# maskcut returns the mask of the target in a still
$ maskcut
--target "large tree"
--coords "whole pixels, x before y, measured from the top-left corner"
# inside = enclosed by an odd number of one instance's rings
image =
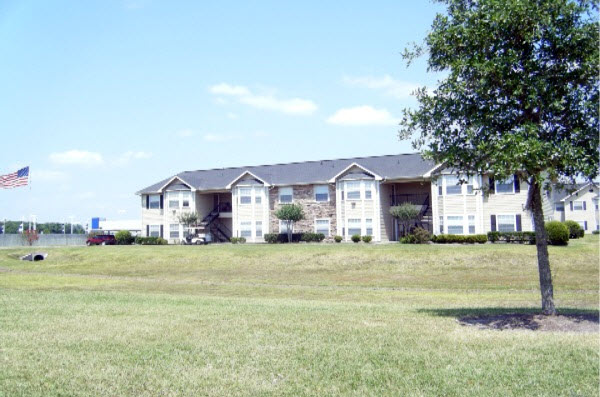
[[[528,182],[529,186],[526,208],[532,212],[534,221],[543,313],[555,314],[552,280],[542,206],[542,192],[552,182],[580,177],[593,178],[598,174],[599,117],[599,29],[596,2],[583,0],[437,0],[446,6],[446,13],[437,15],[423,45],[416,45],[403,54],[409,63],[422,54],[428,55],[428,71],[445,73],[435,90],[421,88],[415,93],[419,104],[416,109],[405,109],[399,136],[415,138],[414,145],[433,159],[455,169],[471,172],[489,172],[502,179],[517,174]]]

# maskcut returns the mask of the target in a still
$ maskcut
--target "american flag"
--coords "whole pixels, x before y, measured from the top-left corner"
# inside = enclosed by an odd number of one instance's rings
[[[12,173],[0,176],[0,188],[5,189],[14,188],[20,186],[25,186],[28,184],[29,172],[29,167],[25,167]]]

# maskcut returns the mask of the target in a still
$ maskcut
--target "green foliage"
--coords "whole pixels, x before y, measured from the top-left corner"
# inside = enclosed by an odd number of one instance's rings
[[[431,233],[427,230],[423,228],[420,227],[416,227],[413,231],[414,239],[415,237],[415,242],[418,244],[424,244],[430,241],[431,239]]]
[[[585,231],[584,230],[578,223],[572,220],[567,220],[563,222],[567,227],[569,231],[569,238],[572,239],[576,239],[584,236]]]
[[[231,243],[234,244],[242,244],[246,243],[246,238],[244,237],[231,237],[230,240]]]
[[[414,235],[412,234],[408,234],[408,235],[401,237],[400,236],[399,243],[404,244],[416,244],[416,239]]]
[[[334,241],[337,243],[341,243],[341,242],[343,239],[343,237],[338,235],[337,234],[334,238]]]
[[[600,230],[593,230],[592,233],[593,235],[597,235],[600,234]]]
[[[284,221],[286,224],[288,232],[288,242],[292,242],[293,227],[294,223],[299,221],[305,219],[305,215],[302,206],[299,204],[285,204],[280,207],[276,212],[275,210],[275,216],[280,220]]]
[[[264,234],[263,237],[266,243],[273,244],[278,242],[278,234],[272,233],[266,233],[268,234]]]
[[[467,235],[442,234],[433,236],[432,241],[438,244],[460,243],[467,244],[485,244],[488,240],[488,236],[484,234]]]
[[[194,211],[195,212],[184,212],[179,215],[178,218],[179,223],[188,226],[188,227],[194,225],[198,222],[199,218],[199,217],[198,213]]]
[[[63,234],[63,223],[55,222],[48,222],[46,223],[36,223],[36,229],[39,234]],[[22,221],[6,221],[6,225],[4,221],[0,221],[4,230],[4,233],[11,234],[18,234],[19,227]],[[77,224],[73,224],[73,234],[85,234],[85,228],[81,225]],[[66,234],[70,234],[71,230],[71,224],[66,222]],[[24,230],[28,229],[29,222],[25,221],[23,222]]]
[[[488,232],[487,235],[488,241],[493,243],[499,241],[503,241],[509,243],[524,243],[535,244],[536,238],[535,232],[500,232],[496,231],[494,232]]]
[[[302,233],[301,240],[301,241],[306,242],[321,242],[325,239],[325,235],[322,233],[317,233],[305,232],[307,233]]]
[[[118,245],[129,245],[133,244],[134,240],[134,239],[130,232],[125,230],[121,230],[123,231],[120,231],[115,234],[115,238],[117,242]]]
[[[159,237],[144,237],[138,236],[134,238],[135,244],[142,245],[167,245],[168,241],[163,238]]]
[[[395,218],[396,218],[402,227],[403,233],[404,235],[408,234],[410,226],[417,218],[420,212],[419,208],[413,204],[409,203],[403,203],[403,204],[396,206],[391,207],[389,210],[390,214]]]
[[[558,221],[551,221],[544,224],[548,235],[548,243],[552,245],[567,245],[569,240],[569,231],[568,227],[564,224]]]
[[[363,242],[368,244],[369,243],[372,241],[372,236],[368,235],[364,235],[366,236],[362,236],[361,238]]]
[[[357,234],[351,236],[351,240],[355,243],[359,243],[361,240],[361,236]]]

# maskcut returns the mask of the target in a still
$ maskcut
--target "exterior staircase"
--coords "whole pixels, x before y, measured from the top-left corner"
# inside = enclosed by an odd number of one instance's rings
[[[222,223],[217,221],[221,212],[231,212],[231,203],[220,203],[207,215],[196,226],[205,230],[205,232],[210,233],[217,242],[229,242],[232,232]]]

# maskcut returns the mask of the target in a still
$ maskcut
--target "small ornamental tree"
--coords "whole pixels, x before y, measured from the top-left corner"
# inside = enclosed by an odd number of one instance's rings
[[[573,180],[577,177],[593,178],[598,175],[599,121],[600,48],[597,0],[437,0],[446,6],[447,12],[436,16],[423,46],[417,45],[402,54],[409,64],[423,53],[428,55],[428,71],[445,73],[433,91],[421,88],[416,91],[417,109],[405,109],[400,132],[401,139],[416,135],[415,148],[424,149],[425,155],[449,167],[471,173],[492,173],[499,180],[517,174],[529,184],[526,208],[532,212],[535,228],[542,307],[544,314],[556,314],[542,203],[542,192],[551,182]]]
[[[36,240],[37,241],[39,237],[37,230],[25,230],[22,235],[22,238],[26,241],[29,246],[32,246]]]
[[[288,242],[292,243],[292,236],[294,223],[299,221],[305,219],[305,217],[302,206],[298,204],[284,204],[275,212],[275,216],[286,224],[287,234],[288,238]]]
[[[199,218],[197,212],[184,212],[178,216],[178,220],[180,224],[182,224],[186,226],[186,230],[185,235],[187,236],[189,233],[189,228],[197,223]]]
[[[420,212],[420,211],[414,204],[408,203],[403,203],[403,204],[396,206],[391,207],[389,211],[392,216],[397,219],[402,226],[402,235],[404,236],[408,234],[410,226],[417,218]]]

